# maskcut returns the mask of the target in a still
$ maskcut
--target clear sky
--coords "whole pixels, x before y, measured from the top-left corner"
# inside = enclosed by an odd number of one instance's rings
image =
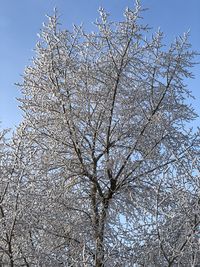
[[[110,14],[114,21],[122,18],[123,10],[128,6],[132,7],[134,4],[134,0],[0,0],[0,121],[2,121],[2,127],[9,127],[13,128],[18,124],[21,119],[21,113],[18,107],[18,102],[14,99],[19,96],[19,91],[13,83],[20,82],[25,66],[29,64],[34,53],[33,50],[38,39],[37,34],[40,30],[42,26],[42,22],[46,21],[45,14],[53,14],[53,7],[57,7],[61,15],[61,21],[64,28],[71,28],[72,24],[79,24],[83,22],[86,29],[90,29],[92,23],[98,15],[97,10],[99,6],[104,7]],[[143,13],[144,22],[149,24],[155,31],[159,26],[165,34],[167,42],[173,41],[175,37],[190,29],[191,33],[190,41],[194,50],[200,51],[200,0],[141,0],[142,5],[150,9]],[[193,105],[200,116],[200,64],[193,69],[196,78],[187,82],[196,99],[193,103]],[[194,126],[200,125],[200,119],[198,119]]]

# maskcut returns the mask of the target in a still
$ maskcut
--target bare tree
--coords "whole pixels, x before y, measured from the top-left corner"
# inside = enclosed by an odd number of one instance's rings
[[[187,154],[192,153],[192,157],[198,157],[198,137],[187,131],[186,124],[197,116],[192,108],[185,100],[191,95],[184,82],[186,78],[192,77],[190,69],[193,65],[193,59],[196,53],[190,50],[187,33],[178,38],[167,49],[163,43],[163,34],[159,31],[150,38],[148,33],[149,27],[139,24],[141,7],[137,2],[134,10],[126,9],[123,22],[111,22],[109,16],[103,9],[99,9],[100,17],[96,22],[97,31],[87,34],[82,27],[75,27],[72,32],[60,29],[57,13],[49,19],[49,23],[43,27],[36,49],[36,56],[32,65],[26,68],[21,89],[23,96],[20,100],[27,126],[26,131],[27,140],[32,140],[32,146],[38,150],[32,158],[31,166],[34,170],[34,174],[28,177],[34,187],[33,202],[31,213],[34,218],[30,233],[35,251],[39,251],[38,258],[41,258],[41,266],[151,266],[170,266],[177,263],[177,253],[181,254],[186,246],[185,241],[191,234],[171,238],[164,235],[164,230],[169,235],[172,226],[181,230],[180,225],[173,225],[173,221],[166,220],[160,212],[163,204],[163,214],[172,214],[181,205],[173,203],[171,196],[178,195],[178,186],[172,189],[179,177],[183,164],[188,171],[191,159]],[[192,192],[186,185],[187,197],[191,200]],[[196,231],[197,226],[195,222],[189,231]],[[149,251],[155,244],[156,248],[154,255]],[[179,247],[170,243],[178,241]],[[183,178],[190,181],[191,177]],[[187,203],[185,198],[182,203]],[[188,252],[192,258],[192,252]]]
[[[29,266],[25,256],[21,248],[23,243],[22,240],[25,224],[22,224],[22,220],[26,207],[22,200],[25,190],[27,192],[26,184],[27,176],[27,167],[30,168],[29,162],[31,157],[31,153],[29,153],[32,149],[29,142],[24,143],[24,137],[25,126],[22,124],[10,140],[6,137],[7,131],[3,131],[0,137],[0,150],[1,148],[0,157],[0,266]]]

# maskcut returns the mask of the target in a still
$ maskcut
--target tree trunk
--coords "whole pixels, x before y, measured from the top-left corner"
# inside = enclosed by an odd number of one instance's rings
[[[104,199],[102,204],[102,208],[98,215],[99,216],[97,232],[96,233],[96,254],[95,263],[95,267],[104,267],[105,252],[104,247],[104,237],[105,225],[107,213],[109,201],[108,199]]]

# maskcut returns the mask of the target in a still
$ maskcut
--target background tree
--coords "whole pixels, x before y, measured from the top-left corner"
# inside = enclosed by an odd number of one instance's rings
[[[26,225],[24,222],[23,224],[26,207],[26,203],[23,202],[23,196],[27,194],[27,178],[28,168],[30,168],[30,164],[27,164],[30,160],[33,151],[30,142],[24,142],[24,137],[25,126],[22,124],[10,140],[6,137],[7,131],[1,132],[0,141],[0,150],[1,148],[0,157],[0,266],[29,266],[27,260],[26,256],[23,252],[24,245],[22,236]]]
[[[186,78],[193,77],[190,71],[195,53],[190,48],[186,34],[176,39],[167,49],[163,44],[163,34],[159,31],[150,38],[148,33],[149,27],[139,24],[141,7],[137,2],[134,10],[126,9],[123,22],[111,22],[107,13],[100,8],[100,18],[96,21],[97,31],[87,34],[81,27],[74,27],[73,31],[62,30],[59,26],[57,12],[43,28],[36,49],[36,56],[32,65],[26,68],[21,89],[23,96],[20,100],[26,123],[26,138],[32,142],[32,147],[37,148],[30,164],[34,171],[31,182],[34,186],[33,203],[31,213],[36,220],[33,224],[34,233],[33,246],[38,253],[41,266],[113,266],[176,266],[184,253],[192,258],[193,246],[184,243],[188,236],[192,240],[197,230],[198,226],[182,226],[179,222],[185,218],[186,214],[181,212],[175,225],[169,216],[192,200],[192,188],[188,187],[192,178],[198,179],[197,170],[189,171],[191,159],[199,156],[199,145],[198,134],[194,136],[191,131],[187,130],[186,123],[197,117],[191,106],[185,100],[191,95],[184,82]],[[187,195],[175,205],[182,179],[188,181],[181,192]],[[183,165],[190,175],[180,178]],[[171,240],[169,233],[174,235]]]

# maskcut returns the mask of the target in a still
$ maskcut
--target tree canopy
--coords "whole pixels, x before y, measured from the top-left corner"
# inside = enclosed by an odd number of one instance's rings
[[[140,21],[141,5],[136,1],[135,9],[125,9],[123,21],[112,22],[104,9],[99,10],[100,16],[95,23],[96,31],[88,34],[82,27],[74,26],[73,31],[63,30],[60,26],[57,11],[49,17],[40,34],[40,41],[36,46],[36,55],[31,65],[26,68],[21,86],[22,97],[19,101],[24,114],[24,120],[11,141],[6,141],[2,135],[0,209],[1,215],[0,262],[9,266],[93,266],[99,267],[120,266],[140,267],[148,266],[197,266],[200,260],[199,241],[200,207],[199,184],[199,132],[194,133],[187,124],[197,116],[187,100],[192,95],[185,82],[187,78],[193,78],[191,71],[196,55],[188,41],[188,34],[179,37],[167,48],[163,39],[163,33],[159,31],[150,36],[148,26],[142,25]]]

